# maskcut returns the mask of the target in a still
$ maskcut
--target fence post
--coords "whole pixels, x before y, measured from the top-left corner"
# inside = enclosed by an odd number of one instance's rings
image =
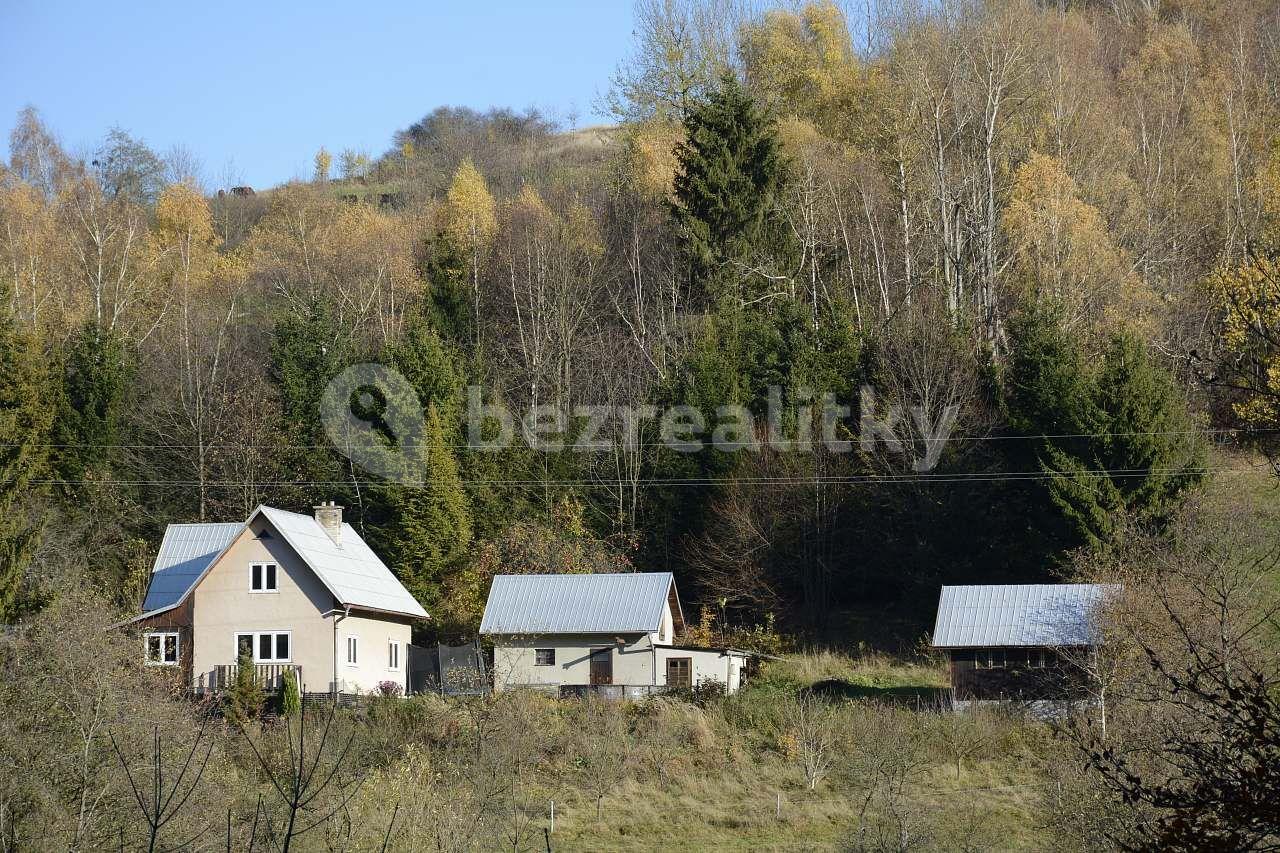
[[[782,795],[779,790],[776,795],[776,810],[775,808],[776,819],[780,821],[782,816]]]
[[[555,804],[554,800],[550,800],[550,821],[549,832],[552,833],[555,831]]]

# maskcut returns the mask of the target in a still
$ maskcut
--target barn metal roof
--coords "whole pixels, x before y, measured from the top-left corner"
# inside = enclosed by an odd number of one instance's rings
[[[1096,636],[1096,624],[1093,617],[1096,608],[1120,589],[1118,585],[1081,584],[1034,584],[1030,585],[979,585],[942,587],[932,644],[936,647],[1078,646],[1091,644]]]
[[[332,540],[313,516],[261,506],[243,523],[170,524],[160,546],[143,608],[143,617],[180,604],[233,540],[261,513],[325,585],[340,605],[424,618],[429,615],[349,524],[343,523],[340,546]]]
[[[245,526],[241,523],[184,523],[169,525],[164,534],[153,568],[150,582],[143,606],[143,612],[166,609],[178,603],[195,581]]]
[[[648,633],[658,631],[666,603],[674,591],[674,578],[670,572],[652,573],[525,575],[501,575],[494,577],[479,633],[503,635],[535,634]],[[676,598],[676,619],[682,621]]]

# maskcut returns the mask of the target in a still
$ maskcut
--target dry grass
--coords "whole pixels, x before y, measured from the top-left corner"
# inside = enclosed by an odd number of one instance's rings
[[[1048,845],[1037,824],[1039,792],[1047,780],[1038,768],[1049,739],[1041,725],[999,713],[954,717],[900,703],[819,693],[816,684],[858,684],[890,698],[902,690],[934,689],[942,683],[942,669],[927,662],[899,661],[877,655],[850,657],[821,651],[770,662],[759,679],[738,694],[699,707],[672,699],[593,705],[528,696],[473,703],[472,708],[436,699],[424,704],[420,743],[443,760],[470,763],[467,754],[446,758],[450,743],[466,742],[476,705],[489,704],[498,718],[508,714],[517,724],[516,749],[529,763],[510,805],[491,804],[476,821],[494,820],[479,847],[499,846],[502,824],[521,823],[529,847],[542,849],[552,799],[556,801],[555,851],[739,850],[800,851],[849,847],[857,838],[865,802],[865,847],[880,847],[906,828],[919,843],[912,849],[1042,849]],[[795,704],[804,697],[830,704],[822,719],[834,736],[820,739],[830,752],[830,771],[809,791],[796,726]],[[597,767],[611,768],[610,743],[625,754],[625,769],[612,784],[600,786]],[[444,799],[457,798],[467,771],[437,784]],[[405,802],[421,801],[424,791],[404,790]],[[370,788],[385,800],[387,787],[375,778]],[[590,739],[595,732],[613,732],[597,745]],[[491,740],[484,748],[504,749]],[[499,719],[494,731],[508,730]]]

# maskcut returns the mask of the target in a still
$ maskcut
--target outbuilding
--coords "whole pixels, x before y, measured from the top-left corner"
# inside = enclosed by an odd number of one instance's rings
[[[495,690],[524,686],[570,693],[594,691],[610,695],[633,696],[718,682],[730,693],[740,688],[749,654],[740,650],[677,644],[675,639],[686,627],[674,579],[670,572],[655,573],[500,575],[493,580],[479,632],[494,643],[493,680]]]
[[[1119,585],[1079,584],[1035,584],[1027,585],[971,585],[942,587],[932,645],[947,654],[953,700],[959,705],[974,701],[1075,699],[1087,695],[1086,679],[1090,660],[1100,645],[1099,615],[1108,600],[1120,591]]]

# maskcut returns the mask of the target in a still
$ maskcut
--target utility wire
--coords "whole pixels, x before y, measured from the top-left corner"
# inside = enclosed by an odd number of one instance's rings
[[[138,443],[134,444],[57,443],[27,444],[13,442],[0,444],[0,448],[35,447],[46,449],[71,449],[196,450],[309,450],[321,449],[338,450],[394,450],[387,444],[328,443],[324,444],[282,444],[212,443],[203,445]],[[976,441],[1051,440],[1086,438],[1170,436],[1185,435],[1266,435],[1280,433],[1280,428],[1251,429],[1221,428],[1165,431],[1106,432],[1066,434],[1007,435],[951,435],[933,438],[915,435],[902,438],[903,443],[926,442]],[[628,449],[664,446],[674,443],[701,444],[707,449],[716,449],[710,438],[689,437],[671,441],[641,442],[613,441],[605,436],[600,443],[562,444],[559,449],[611,450],[620,447]],[[779,436],[777,441],[736,441],[724,443],[735,448],[768,447],[777,442],[795,444],[795,436]],[[497,452],[512,448],[468,443],[464,444],[433,444],[433,446],[452,449]],[[822,437],[810,435],[808,443],[817,446],[823,443]],[[842,440],[856,444],[856,437]],[[704,433],[713,433],[715,429],[705,429]]]
[[[651,487],[673,486],[696,487],[723,484],[759,485],[812,485],[945,484],[1011,482],[1028,482],[1069,479],[1078,477],[1122,479],[1139,478],[1161,473],[1172,474],[1236,474],[1255,473],[1259,470],[1224,467],[1192,467],[1186,468],[1100,469],[1071,472],[994,472],[929,474],[925,473],[835,476],[665,478],[639,478],[632,480],[602,478],[590,479],[460,479],[462,485],[543,488],[550,486],[577,486],[596,487],[615,482]],[[333,480],[163,480],[106,478],[94,480],[73,480],[45,479],[31,481],[35,485],[99,485],[153,487],[332,487],[396,485],[396,481],[371,478],[350,478]]]

